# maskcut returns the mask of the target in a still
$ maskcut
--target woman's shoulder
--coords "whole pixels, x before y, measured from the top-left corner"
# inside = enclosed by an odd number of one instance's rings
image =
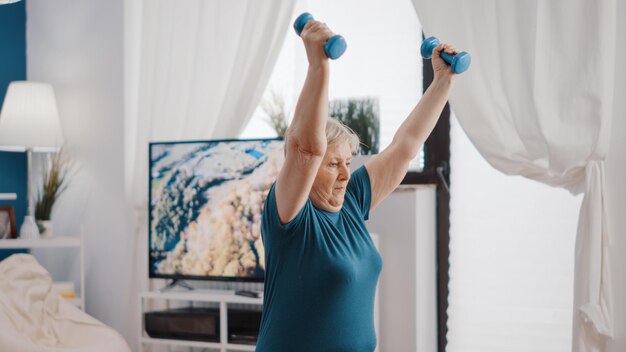
[[[309,200],[308,198],[303,206],[293,220],[285,224],[281,223],[276,202],[275,191],[275,182],[270,188],[267,198],[266,198],[262,214],[262,229],[268,233],[273,233],[277,232],[282,233],[287,233],[292,232],[300,227],[304,222],[303,220],[308,216],[312,216],[313,209],[310,198]]]

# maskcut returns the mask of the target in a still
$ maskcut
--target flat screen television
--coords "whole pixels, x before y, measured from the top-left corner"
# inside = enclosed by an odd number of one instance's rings
[[[270,187],[277,177],[284,160],[282,139],[249,139],[245,140],[221,140],[178,142],[152,142],[149,147],[149,274],[151,278],[262,282],[264,278],[264,252],[261,235],[261,212]]]

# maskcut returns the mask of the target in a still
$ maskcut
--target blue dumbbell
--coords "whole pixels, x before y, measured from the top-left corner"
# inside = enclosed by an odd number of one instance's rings
[[[443,60],[451,66],[454,73],[459,74],[467,70],[471,63],[471,58],[470,54],[466,52],[462,52],[455,55],[451,55],[442,51],[440,54]],[[424,59],[430,59],[432,55],[434,48],[438,46],[440,42],[436,37],[430,37],[423,41],[421,48],[421,54]]]
[[[334,35],[328,39],[324,46],[324,50],[327,57],[334,60],[340,57],[346,50],[347,46],[345,39],[340,35]],[[300,15],[295,21],[293,26],[297,34],[300,35],[304,27],[309,21],[314,20],[313,16],[310,13],[306,12]]]

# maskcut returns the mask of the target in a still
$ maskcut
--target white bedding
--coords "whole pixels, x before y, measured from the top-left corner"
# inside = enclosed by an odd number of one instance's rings
[[[0,262],[0,351],[13,352],[29,351],[36,352],[63,351],[74,352],[130,352],[130,348],[120,334],[59,297],[51,288],[52,281],[50,275],[36,260],[33,256],[26,254],[15,254]]]

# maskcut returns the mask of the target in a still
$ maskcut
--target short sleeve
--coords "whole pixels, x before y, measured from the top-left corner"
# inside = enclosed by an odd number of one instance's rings
[[[371,201],[371,187],[369,175],[364,165],[363,165],[352,173],[346,190],[346,194],[353,198],[358,209],[359,209],[364,220],[368,220]]]
[[[286,235],[294,232],[302,225],[306,213],[311,211],[311,202],[308,198],[306,202],[295,218],[286,224],[281,224],[278,212],[275,191],[275,182],[270,188],[268,195],[265,201],[262,216],[262,226],[261,228],[264,244],[266,240],[274,241],[279,240]]]

